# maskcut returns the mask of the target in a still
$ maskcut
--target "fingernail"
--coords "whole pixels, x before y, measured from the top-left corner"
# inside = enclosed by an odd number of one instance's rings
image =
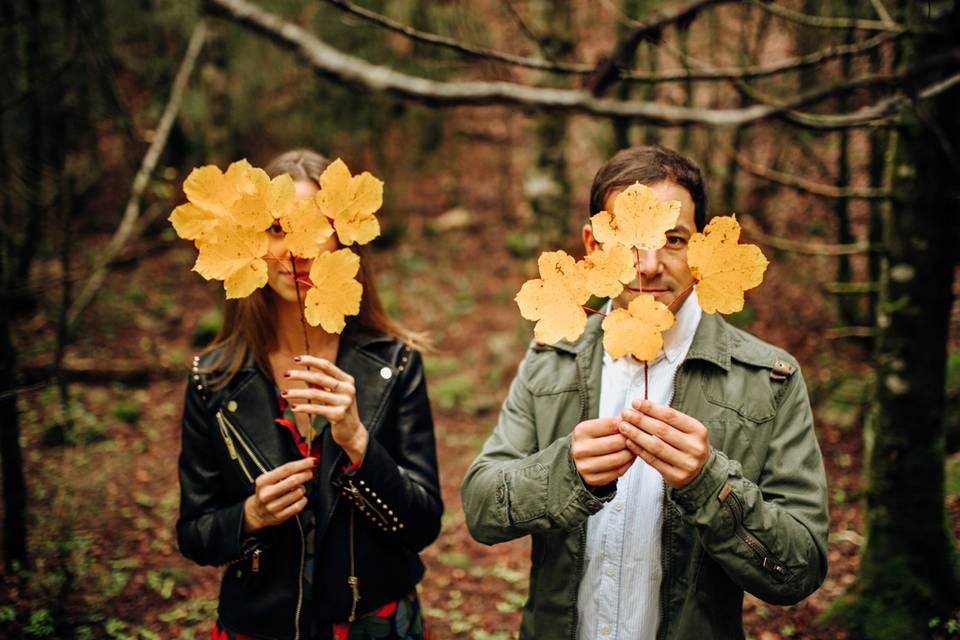
[[[281,392],[281,396],[284,397],[286,397],[288,394],[289,393],[285,390]]]
[[[288,378],[290,377],[290,371],[285,371],[283,375],[283,377]]]
[[[301,360],[301,356],[294,356],[293,359],[296,362],[300,362]]]
[[[298,404],[291,404],[290,406],[292,410],[298,409],[297,408]]]
[[[311,457],[311,460],[313,460],[313,466],[317,466],[319,463],[319,462],[318,458],[315,458]]]

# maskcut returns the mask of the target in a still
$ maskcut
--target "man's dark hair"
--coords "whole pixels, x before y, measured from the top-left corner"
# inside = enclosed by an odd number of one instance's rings
[[[694,161],[675,151],[659,146],[641,146],[620,150],[599,169],[592,183],[590,195],[590,216],[595,215],[604,209],[606,196],[614,189],[625,188],[637,182],[647,186],[667,179],[688,190],[694,204],[694,219],[697,229],[702,231],[706,221],[706,196],[701,169]]]

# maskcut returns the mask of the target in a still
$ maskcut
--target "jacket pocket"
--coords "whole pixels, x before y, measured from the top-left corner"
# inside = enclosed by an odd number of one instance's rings
[[[504,479],[507,486],[507,512],[511,524],[526,522],[544,516],[547,512],[548,502],[549,473],[546,467],[539,463],[534,465],[527,466],[506,475]]]

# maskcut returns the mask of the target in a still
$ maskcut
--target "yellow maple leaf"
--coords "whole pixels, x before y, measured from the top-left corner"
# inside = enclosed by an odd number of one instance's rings
[[[591,294],[586,285],[586,271],[582,262],[577,262],[563,251],[543,252],[538,261],[538,267],[541,278],[526,281],[515,298],[523,317],[536,322],[534,334],[537,341],[547,344],[553,344],[564,338],[570,341],[576,340],[582,333],[586,323],[586,314],[582,307]]]
[[[324,252],[315,259],[311,267],[310,276],[313,286],[306,294],[305,303],[305,319],[313,326],[319,325],[326,331],[332,333],[340,333],[345,326],[345,316],[356,315],[359,311],[362,294],[362,285],[355,279],[360,263],[359,257],[349,249],[342,249],[332,252]]]
[[[619,358],[629,353],[639,360],[648,361],[656,357],[663,344],[662,332],[674,324],[674,317],[667,307],[650,295],[640,295],[632,300],[626,309],[616,309],[610,312],[602,323],[604,348],[614,358]]]
[[[759,248],[751,244],[738,244],[741,228],[734,215],[713,218],[702,233],[695,233],[689,241],[687,251],[687,262],[692,274],[697,281],[696,290],[700,305],[705,312],[735,313],[743,309],[745,291],[761,284],[768,262]]]
[[[317,204],[325,215],[331,219],[341,244],[347,246],[354,243],[365,244],[380,234],[380,225],[374,214],[383,204],[383,183],[367,171],[353,177],[346,164],[338,158],[322,173],[319,180],[320,188],[315,197]]]
[[[630,248],[637,248],[647,250],[657,250],[666,243],[665,232],[677,225],[681,204],[678,200],[660,201],[652,189],[637,182],[618,194],[614,201],[613,212],[602,211],[591,218],[594,236],[602,244],[620,244]]]
[[[584,260],[584,267],[586,271],[586,285],[590,293],[599,297],[616,297],[623,291],[623,285],[630,282],[636,277],[636,270],[633,253],[625,245],[614,244],[606,247],[602,247],[587,255]]]
[[[244,159],[231,164],[223,174],[217,166],[209,165],[194,169],[184,183],[184,191],[192,207],[178,207],[171,216],[171,221],[180,236],[186,239],[195,239],[209,232],[218,225],[224,222],[260,231],[266,230],[273,222],[274,217],[269,205],[270,179],[263,170],[253,167]]]
[[[267,266],[263,258],[268,248],[268,237],[266,233],[237,225],[229,225],[224,223],[217,226],[213,232],[202,236],[195,241],[199,254],[193,270],[206,279],[223,280],[227,298],[244,298],[267,282]]]
[[[302,258],[316,258],[320,252],[321,244],[330,238],[334,231],[328,219],[320,210],[312,198],[297,201],[289,211],[280,218],[280,223],[285,233],[284,241],[287,249],[293,254]]]

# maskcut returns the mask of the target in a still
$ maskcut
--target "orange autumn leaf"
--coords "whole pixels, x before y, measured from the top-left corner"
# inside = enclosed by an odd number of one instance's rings
[[[290,210],[279,219],[282,228],[285,233],[284,240],[286,248],[293,254],[302,258],[315,258],[320,252],[321,244],[330,238],[334,231],[328,219],[320,210],[312,198],[307,198],[296,202]]]
[[[650,295],[645,294],[634,298],[626,309],[616,309],[610,312],[601,324],[604,332],[603,344],[607,352],[614,358],[619,358],[629,353],[639,360],[648,361],[656,357],[663,344],[662,332],[673,325],[675,318],[668,308]]]
[[[696,290],[700,305],[705,312],[736,313],[744,308],[744,291],[761,284],[768,262],[759,248],[751,244],[738,244],[741,228],[734,215],[713,218],[703,232],[694,234],[689,241],[687,251],[687,262],[693,276],[697,281]]]
[[[360,263],[359,257],[349,249],[341,249],[333,252],[324,252],[315,259],[310,270],[310,276],[313,286],[306,294],[305,303],[305,319],[313,326],[320,325],[326,332],[339,333],[345,328],[345,316],[356,315],[359,311],[362,294],[362,286],[355,278],[358,272]]]
[[[223,280],[227,298],[244,298],[267,282],[267,266],[263,258],[268,248],[268,235],[262,231],[256,231],[237,225],[220,224],[216,228],[216,232],[199,237],[196,241],[199,254],[193,269],[206,279]]]
[[[624,284],[631,282],[636,276],[634,257],[630,249],[623,245],[614,244],[606,247],[602,247],[587,255],[584,260],[584,266],[586,273],[586,286],[591,294],[600,297],[616,297],[622,292]]]
[[[675,200],[660,201],[653,190],[638,182],[628,187],[615,198],[612,212],[602,211],[592,217],[593,233],[596,239],[602,244],[620,244],[632,249],[657,250],[666,243],[665,232],[676,225],[680,211],[680,202]]]
[[[586,269],[563,251],[543,252],[538,261],[538,267],[541,278],[526,281],[515,298],[523,317],[536,323],[534,330],[535,339],[541,343],[553,344],[565,338],[570,341],[576,340],[584,330],[587,318],[582,306],[589,298],[590,293],[586,285]]]
[[[320,188],[315,198],[317,204],[325,215],[331,219],[341,244],[347,246],[354,243],[365,244],[380,234],[380,225],[374,214],[383,204],[383,183],[367,171],[353,177],[346,164],[338,158],[322,173],[319,180]]]
[[[180,238],[194,240],[208,234],[221,224],[236,225],[259,231],[265,231],[273,222],[274,217],[268,203],[270,179],[263,170],[253,167],[244,159],[231,164],[223,174],[217,166],[209,165],[194,169],[184,183],[184,192],[189,202],[176,208],[169,218]]]

